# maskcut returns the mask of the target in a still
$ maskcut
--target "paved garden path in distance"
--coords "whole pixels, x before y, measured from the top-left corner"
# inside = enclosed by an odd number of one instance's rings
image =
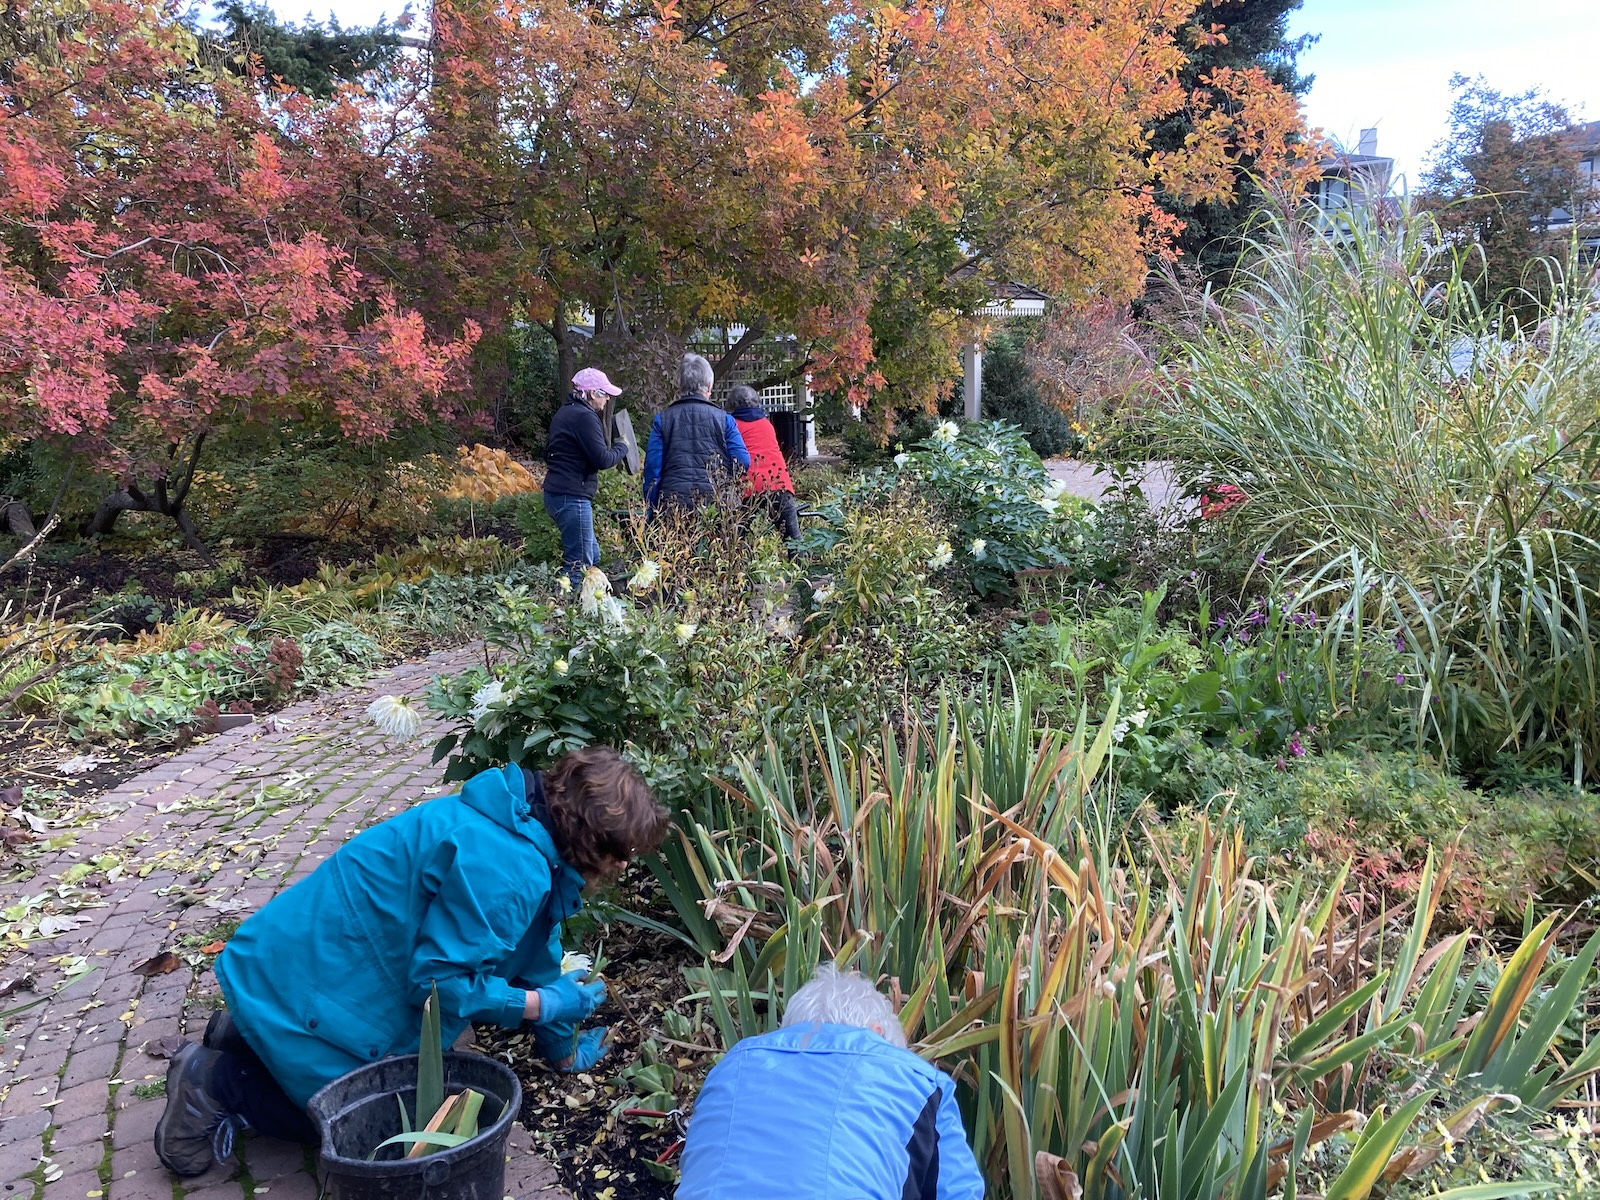
[[[437,726],[425,726],[423,740],[403,746],[389,742],[366,721],[364,709],[380,693],[421,695],[432,674],[458,672],[476,657],[470,647],[405,664],[358,687],[296,704],[269,718],[196,745],[98,799],[104,817],[81,830],[72,844],[35,861],[32,880],[0,886],[0,909],[74,878],[73,869],[113,853],[120,868],[100,877],[102,906],[77,910],[86,923],[27,949],[41,991],[57,980],[71,956],[82,956],[97,969],[41,1006],[10,1020],[0,1058],[0,1200],[315,1200],[314,1153],[295,1145],[247,1138],[236,1166],[179,1182],[162,1169],[152,1150],[152,1132],[165,1102],[157,1095],[175,1038],[199,1039],[217,998],[205,948],[226,935],[237,920],[307,873],[355,832],[441,789],[442,769],[428,763]],[[505,1188],[507,1197],[567,1200],[551,1168],[518,1125],[512,1135]],[[143,976],[134,970],[167,950],[177,955],[176,970]],[[29,964],[12,954],[6,976]],[[15,992],[0,1008],[28,998]]]
[[[1051,477],[1065,484],[1069,493],[1096,503],[1100,502],[1114,484],[1110,473],[1097,473],[1096,464],[1074,459],[1050,459],[1044,464]],[[1171,509],[1176,516],[1193,507],[1179,492],[1168,463],[1156,461],[1145,464],[1143,468],[1133,473],[1134,480],[1139,483],[1153,512],[1161,514]]]

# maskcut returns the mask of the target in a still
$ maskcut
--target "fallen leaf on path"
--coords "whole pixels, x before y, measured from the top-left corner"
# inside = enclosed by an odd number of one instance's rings
[[[143,1052],[150,1057],[160,1059],[170,1059],[186,1044],[186,1040],[178,1036],[168,1036],[145,1043],[142,1048]]]
[[[22,801],[22,785],[13,785],[0,789],[0,804],[13,805],[20,805]]]
[[[148,978],[173,972],[182,965],[182,961],[178,955],[170,950],[165,950],[143,963],[132,968],[132,973]]]
[[[224,940],[218,940],[201,947],[201,954],[214,955],[220,954],[225,947],[226,943]]]

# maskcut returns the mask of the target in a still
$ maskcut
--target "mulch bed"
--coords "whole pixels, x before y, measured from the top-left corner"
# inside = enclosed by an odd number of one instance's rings
[[[635,1091],[620,1075],[639,1059],[640,1043],[652,1038],[676,1071],[675,1100],[687,1112],[716,1055],[663,1042],[662,1014],[672,1007],[689,1016],[681,1002],[690,991],[682,968],[701,964],[699,957],[678,939],[618,921],[590,941],[603,942],[608,999],[594,1018],[611,1030],[612,1048],[593,1072],[563,1076],[540,1063],[529,1035],[481,1028],[477,1032],[477,1048],[510,1062],[524,1086],[521,1120],[545,1155],[556,1164],[563,1186],[582,1200],[669,1200],[676,1186],[677,1153],[669,1157],[668,1170],[658,1174],[651,1167],[679,1138],[671,1122],[622,1115],[639,1100]],[[640,882],[620,902],[670,923],[650,885]],[[696,1034],[697,1044],[708,1044],[706,1031]]]
[[[55,723],[34,717],[0,721],[0,790],[25,786],[46,789],[64,801],[88,799],[142,773],[173,751],[131,743],[116,743],[85,746],[71,743]]]

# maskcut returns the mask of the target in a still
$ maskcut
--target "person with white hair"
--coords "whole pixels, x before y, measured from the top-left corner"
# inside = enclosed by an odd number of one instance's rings
[[[695,505],[714,497],[713,471],[749,471],[751,460],[734,418],[709,400],[715,377],[707,359],[692,353],[684,355],[678,370],[678,399],[654,417],[642,469],[643,495],[652,515],[668,504]]]
[[[708,1075],[689,1124],[676,1200],[747,1200],[751,1197],[870,1200],[980,1200],[986,1190],[961,1122],[951,1077],[906,1049],[906,1039],[890,1002],[866,978],[823,963],[812,980],[790,998],[780,1030],[739,1041]]]

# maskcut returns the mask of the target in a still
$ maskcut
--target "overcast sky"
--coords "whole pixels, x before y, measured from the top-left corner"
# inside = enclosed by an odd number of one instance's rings
[[[1320,34],[1320,40],[1303,55],[1302,68],[1317,78],[1305,102],[1309,120],[1354,149],[1361,127],[1377,127],[1379,153],[1396,158],[1396,171],[1414,186],[1447,119],[1450,102],[1448,82],[1453,73],[1482,74],[1500,91],[1515,92],[1538,86],[1581,119],[1600,120],[1600,0],[1305,0],[1293,18],[1291,32]],[[320,18],[329,7],[343,24],[369,24],[381,14],[398,15],[403,0],[270,0],[281,16],[298,20],[310,12]]]
[[[1354,149],[1361,127],[1377,128],[1379,153],[1396,159],[1396,169],[1414,188],[1449,115],[1451,74],[1484,75],[1491,85],[1508,94],[1537,86],[1580,119],[1600,120],[1600,0],[1306,0],[1292,19],[1291,32],[1320,34],[1320,39],[1301,59],[1302,70],[1316,76],[1305,102],[1308,119]]]

